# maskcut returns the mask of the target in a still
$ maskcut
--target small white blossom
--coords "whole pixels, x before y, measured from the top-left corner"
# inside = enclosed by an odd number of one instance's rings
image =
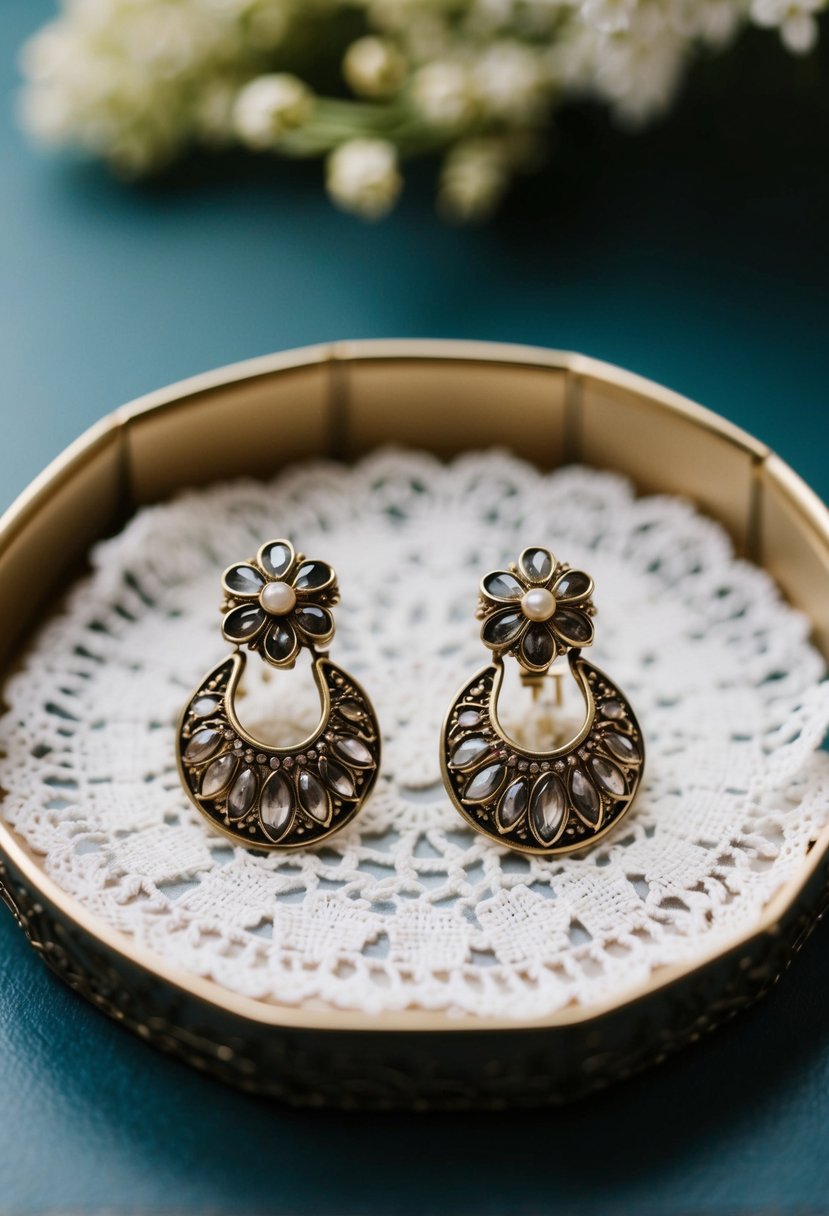
[[[326,168],[326,187],[331,198],[340,207],[369,219],[379,219],[394,206],[402,187],[402,178],[399,172],[396,149],[390,142],[376,139],[353,139],[341,145],[329,155]]]
[[[396,46],[388,40],[367,36],[357,40],[349,46],[343,61],[343,70],[346,81],[355,92],[364,96],[382,98],[394,93],[405,79],[407,68],[406,60]]]
[[[438,207],[448,218],[462,222],[479,221],[486,218],[495,210],[508,184],[507,164],[503,149],[496,141],[477,140],[459,144],[446,158],[441,175],[438,197]]]
[[[602,33],[611,34],[623,31],[629,28],[631,17],[635,9],[636,0],[583,0],[580,11],[584,21]]]
[[[469,71],[460,63],[449,61],[438,61],[427,64],[418,70],[412,82],[412,101],[418,111],[427,122],[437,127],[455,129],[460,127],[474,116],[476,109],[476,100]]]
[[[473,74],[475,91],[485,112],[497,117],[519,122],[531,120],[542,111],[545,101],[545,78],[541,58],[537,52],[528,46],[514,41],[498,41],[487,49],[477,60]]]
[[[755,23],[761,26],[779,28],[781,37],[788,50],[800,55],[809,52],[817,42],[818,29],[814,14],[824,7],[823,0],[752,0],[751,15]]]
[[[264,149],[272,146],[286,133],[302,126],[310,117],[313,107],[313,96],[307,86],[295,76],[283,73],[256,77],[238,93],[233,112],[234,127],[240,138],[251,148]]]

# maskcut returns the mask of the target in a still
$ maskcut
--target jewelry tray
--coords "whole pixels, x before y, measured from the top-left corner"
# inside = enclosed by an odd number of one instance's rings
[[[85,569],[100,540],[117,535],[139,509],[218,483],[267,484],[282,470],[298,469],[294,496],[314,494],[300,472],[312,460],[335,461],[383,475],[385,450],[415,448],[445,463],[447,487],[459,468],[483,477],[494,467],[468,449],[510,449],[498,468],[564,469],[565,490],[584,497],[590,476],[563,467],[573,465],[623,474],[640,494],[685,499],[724,527],[738,555],[761,567],[808,623],[814,647],[829,654],[829,517],[824,507],[783,462],[753,438],[705,410],[647,381],[578,355],[481,343],[397,341],[343,343],[272,356],[201,376],[121,408],[76,442],[37,479],[0,521],[0,634],[7,689],[13,686],[28,639],[17,606],[16,587],[26,586],[43,621],[62,588]],[[560,1102],[583,1095],[660,1060],[756,999],[775,981],[824,908],[829,824],[820,812],[787,863],[784,882],[730,931],[615,991],[543,1007],[507,1003],[380,1000],[360,1007],[343,992],[280,1001],[277,989],[254,994],[171,960],[65,889],[10,813],[0,820],[0,892],[37,952],[59,976],[103,1011],[160,1048],[243,1088],[302,1104],[381,1107],[490,1106]],[[471,674],[473,649],[444,659],[450,688]],[[610,645],[605,664],[612,676],[621,662]],[[479,837],[479,857],[500,851]],[[649,831],[646,807],[637,830]],[[466,553],[471,570],[479,554]]]

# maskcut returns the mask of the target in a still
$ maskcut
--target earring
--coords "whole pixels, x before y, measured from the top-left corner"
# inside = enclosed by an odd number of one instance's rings
[[[455,806],[471,825],[489,837],[522,852],[554,856],[592,844],[617,824],[629,809],[641,782],[645,753],[641,730],[631,707],[618,686],[581,656],[581,648],[593,643],[593,579],[558,562],[546,548],[526,548],[508,570],[490,572],[481,581],[479,609],[482,642],[493,652],[492,662],[461,687],[450,707],[441,734],[441,764],[444,781]],[[507,737],[498,719],[498,699],[504,675],[503,655],[513,655],[522,667],[521,680],[538,692],[553,660],[564,654],[585,702],[586,716],[576,735],[564,744],[544,750],[528,750]]]
[[[255,559],[231,565],[223,574],[222,634],[237,649],[206,674],[185,704],[178,723],[177,755],[180,778],[192,802],[213,825],[237,841],[262,849],[293,849],[318,843],[350,821],[368,796],[379,772],[380,733],[373,705],[356,680],[326,657],[335,628],[331,608],[340,600],[335,571],[325,562],[305,559],[286,539],[262,544]],[[247,660],[243,647],[255,652],[273,668],[292,668],[302,647],[311,651],[313,677],[321,698],[321,718],[312,735],[293,747],[274,747],[256,738],[241,725],[235,710],[236,693]]]

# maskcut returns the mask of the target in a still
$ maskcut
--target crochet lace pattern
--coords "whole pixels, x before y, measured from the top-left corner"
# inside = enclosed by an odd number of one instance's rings
[[[38,855],[47,874],[92,912],[180,968],[259,999],[297,1004],[314,999],[368,1013],[414,1007],[523,1019],[548,1015],[567,1005],[618,1000],[662,966],[698,962],[750,930],[767,902],[794,876],[829,815],[829,757],[819,749],[829,722],[829,687],[805,617],[786,604],[767,573],[736,557],[724,530],[678,497],[638,497],[619,475],[575,466],[543,474],[503,451],[468,454],[446,465],[423,453],[377,452],[352,468],[322,461],[291,467],[269,484],[247,481],[202,488],[138,512],[119,535],[93,548],[90,572],[72,587],[59,612],[39,630],[5,689],[8,710],[0,723],[2,814]],[[175,723],[182,703],[204,672],[228,653],[218,615],[221,570],[279,534],[336,566],[342,593],[331,657],[359,680],[374,701],[383,734],[382,769],[374,794],[354,821],[316,850],[262,855],[236,846],[210,828],[184,795],[175,767]],[[454,810],[440,780],[438,742],[441,719],[458,686],[487,661],[474,614],[480,577],[531,543],[543,544],[596,579],[596,642],[589,657],[624,688],[642,724],[648,755],[643,785],[628,818],[592,850],[555,859],[514,854],[471,830]],[[263,677],[255,655],[243,711],[250,724],[277,722],[299,739],[319,717],[319,702],[306,668]],[[525,720],[536,711],[525,691]]]

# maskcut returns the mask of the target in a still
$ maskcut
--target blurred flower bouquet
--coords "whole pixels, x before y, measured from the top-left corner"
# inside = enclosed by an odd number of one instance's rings
[[[105,159],[121,174],[138,175],[158,170],[188,149],[239,144],[258,153],[324,158],[327,189],[335,204],[369,218],[379,218],[393,206],[403,185],[401,163],[424,153],[442,157],[437,202],[443,214],[458,219],[484,218],[496,207],[514,173],[538,166],[545,154],[545,134],[557,106],[569,98],[589,96],[603,100],[623,123],[639,124],[669,105],[691,54],[700,47],[723,47],[749,22],[777,28],[790,51],[806,53],[817,39],[816,15],[829,0],[63,0],[61,15],[32,38],[23,50],[23,122],[43,142],[76,146]]]

